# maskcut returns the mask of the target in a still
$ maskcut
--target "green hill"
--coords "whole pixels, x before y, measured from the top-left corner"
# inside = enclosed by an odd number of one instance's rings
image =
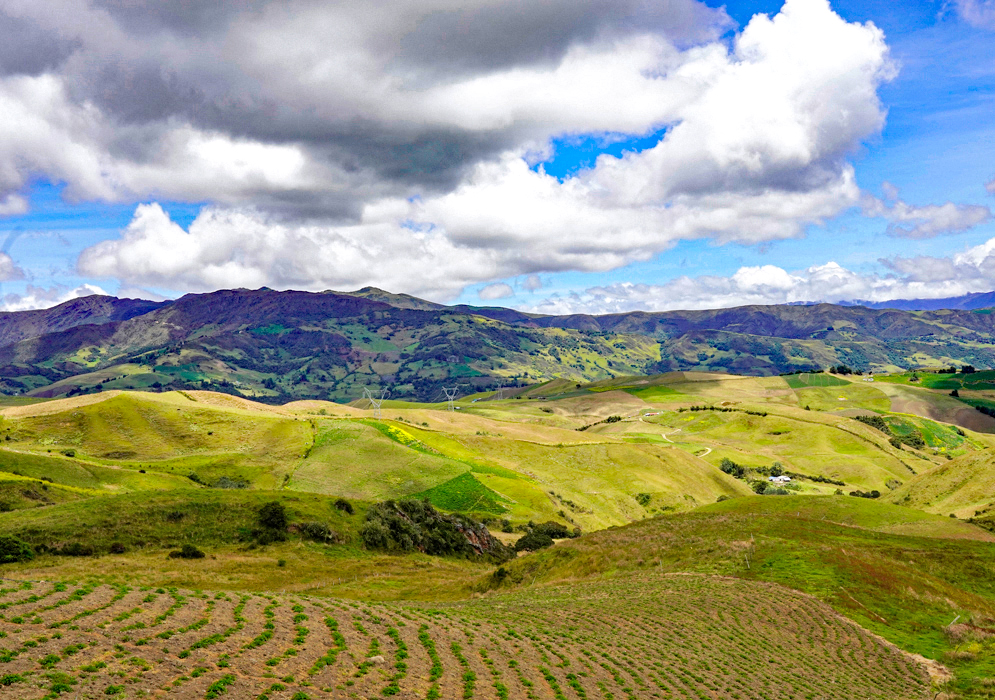
[[[890,372],[967,363],[980,367],[995,367],[990,341],[995,334],[995,318],[971,310],[907,311],[821,304],[806,306],[753,306],[705,311],[637,312],[599,316],[545,316],[496,307],[448,306],[367,287],[354,293],[257,290],[226,290],[157,303],[96,297],[69,302],[44,312],[19,312],[0,315],[0,391],[49,398],[115,389],[212,389],[278,404],[298,399],[349,401],[359,398],[367,386],[389,387],[396,398],[440,401],[443,387],[461,384],[467,393],[506,387],[512,390],[540,381],[589,382],[629,375],[677,371],[700,371],[758,375],[792,374],[790,389],[820,389],[818,371],[844,363],[860,371]],[[979,378],[953,382],[968,392],[985,392],[990,383]],[[931,378],[922,382],[938,388],[951,382]],[[836,398],[811,392],[811,400],[832,401]],[[971,394],[964,401],[981,401],[985,396]]]
[[[607,576],[619,581],[653,572],[692,572],[774,583],[815,596],[851,619],[904,649],[944,663],[957,674],[953,689],[967,697],[984,697],[995,663],[995,651],[975,628],[987,626],[995,613],[995,535],[963,522],[863,499],[841,496],[816,498],[787,497],[735,499],[682,514],[668,515],[620,528],[604,530],[512,562],[499,588],[536,585],[532,582],[571,582]],[[971,653],[960,653],[968,645]]]

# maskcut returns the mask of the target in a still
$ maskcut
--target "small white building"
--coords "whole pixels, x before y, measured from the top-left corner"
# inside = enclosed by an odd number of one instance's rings
[[[786,483],[791,482],[791,477],[784,475],[778,476],[772,476],[768,477],[768,481],[775,483]]]

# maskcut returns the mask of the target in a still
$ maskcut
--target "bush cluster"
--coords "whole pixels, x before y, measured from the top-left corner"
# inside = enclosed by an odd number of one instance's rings
[[[85,545],[78,542],[65,543],[62,547],[51,549],[51,553],[60,556],[82,557],[95,555],[95,551],[93,547],[89,545]]]
[[[350,502],[344,498],[338,498],[334,503],[334,507],[338,510],[346,513],[349,515],[354,515],[354,508]]]
[[[592,427],[603,424],[610,424],[622,421],[624,419],[620,416],[616,415],[612,415],[607,418],[597,422],[577,428],[576,431],[581,432],[585,431]]]
[[[169,558],[198,559],[206,557],[205,553],[192,544],[187,543],[183,545],[180,550],[169,552]]]
[[[697,406],[693,405],[687,408],[681,407],[677,409],[677,412],[693,411],[691,412],[704,411],[727,412],[737,412],[761,417],[765,417],[769,414],[764,411],[757,411],[745,409],[741,409],[718,406],[706,405]]]
[[[575,538],[580,536],[581,531],[578,527],[571,531],[566,525],[553,521],[549,521],[541,524],[529,523],[527,533],[514,544],[515,551],[535,551],[552,545],[554,539]]]
[[[736,478],[744,478],[746,474],[746,470],[743,466],[736,463],[728,458],[723,458],[720,463],[719,467],[721,471]]]
[[[923,449],[927,446],[922,435],[919,431],[914,429],[908,435],[896,435],[893,431],[891,427],[881,416],[874,415],[872,416],[856,416],[855,419],[880,431],[889,436],[889,442],[895,449],[902,449],[902,445],[905,444],[917,449]]]
[[[12,563],[30,560],[34,558],[34,552],[28,544],[14,537],[8,536],[0,536],[0,564]]]
[[[755,493],[759,495],[789,495],[789,491],[782,486],[770,482],[760,481],[754,481],[751,485]]]
[[[533,530],[521,538],[515,543],[514,547],[516,551],[535,551],[552,546],[554,542],[552,537],[545,533],[537,530]]]
[[[461,515],[440,513],[428,501],[408,498],[396,501],[390,500],[373,505],[367,512],[366,519],[360,534],[367,549],[395,552],[420,551],[430,555],[475,557],[484,556],[501,561],[510,558],[511,554],[507,548],[491,536],[484,525]]]
[[[319,522],[305,522],[299,524],[297,527],[302,537],[317,542],[327,544],[334,544],[341,541],[341,536],[335,531],[329,528],[327,524]]]
[[[874,490],[867,492],[862,491],[858,490],[856,490],[849,492],[850,497],[851,496],[872,499],[876,499],[880,497],[880,493],[878,490]]]

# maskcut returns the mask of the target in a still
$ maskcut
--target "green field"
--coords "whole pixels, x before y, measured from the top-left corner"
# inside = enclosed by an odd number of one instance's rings
[[[790,375],[784,377],[785,382],[793,389],[801,389],[813,387],[829,387],[844,386],[852,383],[847,380],[825,373],[804,373],[800,374]]]
[[[910,698],[943,691],[980,698],[995,674],[995,646],[981,633],[995,617],[995,536],[986,529],[995,513],[990,436],[908,410],[929,403],[930,389],[895,384],[893,394],[869,382],[820,384],[829,374],[763,378],[672,373],[581,384],[549,381],[510,399],[478,394],[450,413],[444,405],[392,402],[378,421],[366,407],[307,401],[273,407],[211,392],[117,393],[0,408],[0,535],[14,536],[37,551],[34,559],[2,565],[5,579],[69,582],[63,591],[32,583],[40,600],[0,608],[0,673],[19,677],[0,687],[0,697],[41,697],[58,682],[96,697],[147,695],[201,696],[230,675],[232,697],[343,697],[400,694],[463,698],[468,667],[475,676],[471,697],[591,697],[721,697],[854,697]],[[366,515],[407,496],[487,522],[493,535],[511,544],[544,522],[581,536],[497,566],[484,556],[434,556],[416,548],[405,554],[368,547]],[[152,622],[178,601],[186,601],[168,638],[145,635],[125,620]],[[763,675],[771,662],[735,649],[780,647],[793,662],[787,675]],[[274,537],[260,529],[260,508],[274,502],[284,505],[290,522]],[[266,618],[280,621],[264,644],[283,645],[259,658],[244,647],[263,635]],[[760,495],[773,468],[790,475],[789,495]],[[432,677],[434,662],[417,632],[426,624],[448,675]],[[925,665],[867,637],[865,629],[935,663]],[[140,672],[119,668],[116,644],[148,666]],[[334,617],[348,649],[319,664],[339,642],[324,618]],[[62,652],[85,630],[89,656]],[[169,558],[185,544],[202,549],[203,559]],[[284,607],[303,607],[307,622],[280,617]],[[66,631],[57,645],[46,631],[54,622]],[[860,663],[887,669],[872,681]],[[877,500],[846,495],[850,491],[881,494]]]

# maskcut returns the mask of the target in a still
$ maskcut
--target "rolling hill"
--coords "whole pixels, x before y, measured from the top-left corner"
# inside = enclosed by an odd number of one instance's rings
[[[6,314],[0,317],[0,390],[7,394],[52,397],[114,389],[212,389],[276,404],[302,398],[347,402],[361,396],[365,386],[389,387],[395,397],[432,401],[441,399],[441,386],[462,385],[464,393],[527,385],[556,378],[581,383],[622,376],[691,370],[765,376],[823,368],[842,363],[861,370],[887,371],[965,363],[981,367],[995,366],[995,319],[985,310],[909,311],[828,305],[754,306],[720,310],[561,316],[544,316],[495,307],[447,306],[369,288],[353,293],[318,293],[234,290],[184,296],[176,301],[157,303],[89,296],[48,310]]]
[[[57,399],[22,399],[0,408],[0,535],[15,537],[38,551],[34,559],[3,565],[0,620],[0,697],[31,697],[74,690],[84,697],[172,695],[290,698],[396,694],[417,697],[689,697],[839,697],[920,698],[942,691],[983,698],[994,657],[985,635],[995,617],[990,512],[980,513],[977,526],[942,512],[952,500],[984,512],[986,466],[995,437],[934,418],[894,409],[920,404],[943,411],[950,396],[917,383],[867,383],[825,373],[760,378],[703,372],[671,372],[582,383],[562,379],[459,399],[453,412],[443,404],[387,400],[378,420],[368,405],[302,399],[277,406],[211,391],[106,391]],[[495,536],[514,542],[535,523],[553,521],[582,535],[498,565],[481,559],[381,552],[364,545],[363,530],[375,502],[406,497],[426,499],[440,509],[484,519]],[[284,537],[260,539],[259,509],[274,502],[284,505],[290,522]],[[202,550],[204,558],[174,558],[184,544]],[[782,489],[767,481],[776,469],[792,478]]]

